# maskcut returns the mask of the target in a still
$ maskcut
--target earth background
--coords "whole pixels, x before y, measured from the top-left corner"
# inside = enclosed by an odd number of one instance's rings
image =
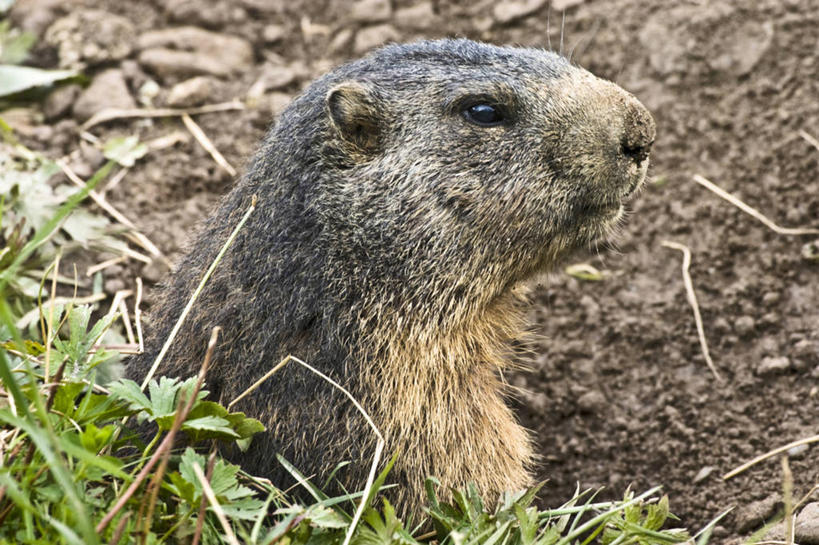
[[[336,1],[216,0],[18,0],[9,15],[14,23],[39,35],[30,65],[80,67],[89,78],[89,86],[65,85],[9,121],[27,145],[53,158],[67,156],[78,174],[88,177],[104,161],[99,151],[78,136],[82,122],[104,107],[182,106],[242,99],[245,109],[193,116],[217,148],[239,173],[275,116],[309,82],[332,67],[385,42],[451,36],[561,50],[575,62],[631,91],[654,113],[658,128],[648,183],[620,235],[597,254],[575,255],[568,263],[588,263],[605,273],[601,281],[584,281],[557,271],[536,287],[531,326],[538,339],[527,372],[514,372],[508,380],[522,391],[514,402],[524,424],[534,432],[542,459],[537,476],[549,480],[541,493],[542,505],[559,505],[579,488],[606,487],[601,497],[619,498],[630,485],[636,492],[661,483],[683,525],[696,530],[730,505],[737,508],[718,525],[712,542],[731,542],[752,531],[777,510],[782,488],[780,458],[773,458],[726,482],[720,475],[767,450],[816,434],[819,368],[819,261],[804,258],[802,248],[817,236],[781,236],[692,181],[693,174],[703,175],[784,226],[819,226],[819,152],[798,131],[819,137],[819,3],[815,0],[666,1],[662,0],[445,1],[387,0]],[[234,180],[186,131],[179,118],[106,122],[88,130],[101,139],[137,133],[143,142],[178,132],[178,143],[148,154],[105,196],[173,261],[181,257],[185,242]],[[716,381],[705,363],[680,273],[682,253],[661,246],[663,239],[688,245],[693,253],[691,271],[712,355],[723,382]],[[113,294],[141,276],[149,286],[144,307],[150,310],[151,287],[168,272],[160,260],[146,266],[133,261],[105,269],[105,290]],[[819,481],[815,447],[790,452],[797,499]],[[186,87],[175,84],[198,77]]]

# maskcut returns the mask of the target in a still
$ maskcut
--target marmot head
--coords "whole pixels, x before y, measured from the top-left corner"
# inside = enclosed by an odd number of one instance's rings
[[[282,117],[289,120],[279,137],[286,138],[295,118],[303,117],[311,102],[324,101],[310,145],[323,169],[310,181],[312,205],[336,239],[340,263],[355,255],[355,268],[387,282],[395,293],[403,291],[416,307],[427,294],[432,305],[447,293],[455,297],[494,296],[514,283],[547,268],[568,251],[606,235],[623,213],[623,203],[644,181],[656,128],[650,114],[632,95],[572,64],[557,54],[543,50],[492,46],[465,40],[441,40],[389,46],[320,78]]]

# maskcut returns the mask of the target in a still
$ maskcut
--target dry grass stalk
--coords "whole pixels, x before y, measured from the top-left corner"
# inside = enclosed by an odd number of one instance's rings
[[[230,176],[234,177],[238,174],[235,169],[224,157],[201,128],[188,114],[183,114],[181,118],[186,127],[203,148],[209,153],[216,163],[226,171]]]
[[[112,189],[118,185],[131,169],[128,167],[123,167],[114,174],[106,184],[105,186],[99,189],[98,193],[104,198],[108,191]]]
[[[207,507],[207,498],[203,495],[201,501],[195,529],[191,545],[198,545],[203,531],[206,507]],[[206,474],[206,479],[209,483],[212,478],[215,466],[216,458],[216,450],[213,448],[209,456]]]
[[[118,308],[119,308],[122,321],[126,331],[126,336],[129,343],[135,346],[137,343],[131,323],[129,313],[126,305],[124,299],[120,300]]]
[[[136,278],[137,290],[134,311],[134,318],[137,334],[138,346],[138,350],[140,354],[144,352],[144,342],[141,324],[141,308],[140,308],[143,292],[143,284],[140,276]]]
[[[226,516],[214,493],[212,488],[202,469],[195,461],[193,465],[193,470],[203,487],[203,491],[222,526],[228,541],[233,545],[240,545],[231,528]]]
[[[723,380],[716,368],[710,355],[698,303],[689,270],[691,261],[691,254],[690,249],[686,246],[675,242],[667,241],[661,242],[664,247],[678,250],[683,253],[682,273],[688,301],[693,311],[700,344],[703,355],[710,370],[718,381]]]
[[[693,177],[694,181],[708,189],[761,222],[776,233],[784,235],[802,235],[819,234],[819,229],[809,228],[785,228],[778,225],[758,211],[731,194],[722,189],[715,184],[700,175],[696,174]]]
[[[793,493],[793,478],[787,456],[783,456],[781,460],[783,475],[783,492],[784,514],[785,538],[787,545],[794,545],[794,516]]]
[[[207,105],[195,108],[185,109],[162,108],[156,109],[147,109],[143,108],[127,109],[107,108],[97,113],[84,123],[80,128],[84,131],[98,124],[118,119],[132,118],[178,117],[185,114],[192,115],[238,110],[243,110],[245,107],[241,101],[235,100],[230,102]]]
[[[127,260],[127,256],[119,256],[114,258],[106,260],[90,267],[87,270],[86,275],[90,277],[96,273],[109,267],[123,262]]]
[[[45,347],[44,382],[48,382],[50,378],[50,369],[52,337],[55,331],[53,327],[56,295],[57,278],[59,274],[60,253],[58,252],[54,262],[54,269],[52,281],[49,309],[49,313],[45,338]]]
[[[815,435],[792,442],[763,454],[730,471],[722,476],[723,480],[727,480],[743,472],[754,465],[765,460],[785,452],[795,447],[812,443],[819,442],[819,435]]]
[[[120,520],[110,541],[109,540],[109,545],[114,545],[118,544],[120,540],[131,515],[131,512],[127,512]]]
[[[799,136],[805,140],[818,150],[819,150],[819,141],[814,137],[802,129],[798,131]]]

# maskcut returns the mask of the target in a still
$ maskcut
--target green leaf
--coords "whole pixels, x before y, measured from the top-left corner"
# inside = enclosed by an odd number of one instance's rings
[[[62,382],[57,388],[55,393],[53,407],[56,411],[69,417],[73,416],[75,405],[75,400],[87,385],[81,382]]]
[[[10,21],[0,21],[0,64],[21,64],[26,58],[30,49],[36,41],[36,35],[32,33],[11,28]],[[11,4],[11,0],[0,1],[0,12],[6,11]]]
[[[116,428],[112,425],[105,426],[102,428],[98,428],[93,424],[88,424],[80,436],[80,440],[83,447],[92,452],[98,453],[103,447],[107,446],[113,435]]]
[[[216,433],[219,437],[226,438],[241,438],[238,434],[231,429],[230,424],[226,419],[214,416],[207,416],[193,419],[188,418],[182,425],[182,429],[188,431],[203,431]],[[194,432],[194,440],[197,441],[203,438]]]
[[[136,160],[141,158],[148,153],[148,148],[144,143],[139,143],[137,135],[126,136],[114,138],[106,142],[103,149],[103,153],[106,158],[115,161],[122,166],[126,167],[130,167],[134,166]]]
[[[78,72],[71,70],[45,70],[31,67],[0,64],[0,96],[5,96],[36,87],[51,85],[62,80],[77,76]]]
[[[63,223],[62,228],[73,240],[81,244],[86,245],[93,241],[107,238],[106,230],[111,225],[109,220],[104,216],[90,212],[84,209],[78,209]]]
[[[178,472],[173,472],[168,475],[171,482],[168,486],[173,493],[177,495],[191,505],[195,504],[197,498],[196,493],[196,488],[193,483],[188,481]]]
[[[113,396],[126,401],[133,410],[143,410],[151,414],[152,406],[151,400],[143,393],[137,383],[129,379],[121,379],[108,385],[109,390]]]

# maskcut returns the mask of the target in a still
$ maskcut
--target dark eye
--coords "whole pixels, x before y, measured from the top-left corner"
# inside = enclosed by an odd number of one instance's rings
[[[498,125],[504,121],[504,117],[500,109],[496,106],[484,103],[480,103],[468,107],[464,109],[463,114],[467,120],[480,126],[490,127]]]

